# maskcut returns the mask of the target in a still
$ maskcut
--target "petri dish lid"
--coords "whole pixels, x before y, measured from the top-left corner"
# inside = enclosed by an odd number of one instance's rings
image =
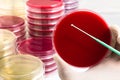
[[[29,0],[28,2],[27,0],[27,5],[31,7],[45,9],[58,7],[63,5],[63,4],[62,0]]]
[[[20,26],[24,24],[24,19],[21,18],[16,16],[0,16],[0,27],[7,27],[5,28],[12,27],[16,27]],[[6,22],[7,22],[7,23],[6,24]]]
[[[99,15],[96,13],[92,11],[86,10],[80,10],[78,11],[73,12],[69,14],[68,14],[62,18],[60,22],[56,25],[56,29],[54,33],[53,39],[53,43],[58,54],[64,61],[73,66],[80,67],[91,67],[95,65],[101,61],[105,56],[108,52],[108,49],[103,46],[83,33],[79,31],[72,27],[71,28],[71,24],[73,24],[79,28],[80,28],[90,34],[98,38],[106,43],[110,45],[111,41],[111,33],[109,28],[107,24],[103,18]]]

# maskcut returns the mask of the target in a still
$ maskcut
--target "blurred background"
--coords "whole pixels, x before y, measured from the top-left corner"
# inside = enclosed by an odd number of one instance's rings
[[[98,12],[102,17],[103,15],[103,17],[109,25],[113,25],[116,24],[120,26],[120,0],[80,0],[79,3],[79,8],[82,9],[88,9]]]

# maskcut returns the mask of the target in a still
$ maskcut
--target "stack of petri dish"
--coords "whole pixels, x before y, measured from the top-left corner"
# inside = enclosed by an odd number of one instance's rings
[[[48,74],[52,73],[52,72],[56,71],[57,67],[57,66],[53,58],[53,57],[55,53],[55,51],[54,51],[51,38],[47,37],[42,37],[44,38],[29,38],[25,40],[20,43],[17,49],[18,51],[18,53],[23,54],[28,54],[33,55],[40,58],[43,62],[45,66],[45,73]]]
[[[63,1],[61,0],[30,0],[26,2],[27,6],[27,15],[28,29],[28,33],[30,37],[52,37],[52,34],[54,30],[56,24],[59,20],[64,14],[64,8]]]
[[[25,10],[26,10],[25,6],[26,0],[0,0],[0,4],[1,2],[0,7],[0,16],[7,15],[11,15],[18,16],[24,18],[25,18],[26,13]]]
[[[16,43],[15,45],[16,41],[16,37],[15,34],[8,30],[2,29],[0,29],[0,59],[6,56],[15,54],[16,50]]]
[[[68,13],[78,9],[79,5],[79,0],[63,0],[65,8],[65,13]]]
[[[0,68],[1,68],[0,71],[0,80],[45,80],[44,77],[44,66],[42,62],[39,58],[29,55],[9,55],[11,56],[7,56],[1,59],[0,60],[0,65],[1,63]]]
[[[22,17],[12,16],[0,16],[0,29],[6,29],[11,31],[16,35],[17,39],[17,43],[18,43],[25,39],[26,38],[26,34],[25,25],[24,19],[20,18]]]

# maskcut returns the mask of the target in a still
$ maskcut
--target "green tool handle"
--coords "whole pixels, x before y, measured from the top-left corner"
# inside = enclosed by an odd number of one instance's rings
[[[93,39],[97,42],[99,43],[110,50],[118,55],[120,55],[120,51],[119,51],[116,49],[105,43],[99,39],[91,35],[79,28],[72,24],[71,25],[71,26],[82,32]]]

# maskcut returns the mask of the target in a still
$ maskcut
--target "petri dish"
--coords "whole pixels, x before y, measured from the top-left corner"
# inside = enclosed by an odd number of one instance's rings
[[[45,19],[36,19],[28,17],[27,20],[28,22],[33,24],[40,25],[55,25],[57,23],[61,16],[60,17],[52,19],[51,18]]]
[[[16,40],[18,46],[19,44],[20,43],[24,40],[26,39],[26,34],[22,35],[18,37],[17,38],[17,42]]]
[[[56,25],[54,23],[50,24],[35,24],[31,22],[28,22],[29,24],[42,26],[51,26],[49,27],[54,26]]]
[[[6,28],[7,28],[14,27],[12,28],[20,26],[23,24],[24,24],[24,19],[21,18],[16,16],[0,16],[0,23],[1,25],[0,26]],[[6,24],[6,22],[7,22],[7,23]]]
[[[52,33],[51,35],[36,35],[29,33],[29,37],[32,38],[44,37],[48,37],[52,38],[53,37]]]
[[[23,30],[15,32],[13,33],[18,37],[25,34],[26,32],[26,30],[24,28]]]
[[[6,56],[15,54],[16,51],[16,42],[14,41],[9,44],[3,44],[1,43],[1,45],[0,45],[0,59]],[[1,41],[2,42],[2,41]]]
[[[76,0],[72,1],[73,0],[64,2],[64,5],[69,4],[67,5],[71,4],[80,2]]]
[[[46,62],[52,58],[53,58],[54,52],[50,54],[45,54],[44,52],[44,55],[35,54],[37,55],[34,55],[38,57],[44,62]]]
[[[56,26],[46,26],[42,25],[44,26],[40,25],[37,25],[29,23],[28,24],[28,28],[30,28],[34,30],[54,30],[54,27]]]
[[[78,0],[63,0],[64,3],[69,2],[80,1]]]
[[[11,31],[12,32],[17,32],[24,29],[25,27],[25,25],[20,25],[22,26],[14,27],[4,27],[0,26],[0,29],[6,29]]]
[[[56,26],[56,27],[53,38],[53,43],[58,54],[64,61],[73,66],[78,67],[91,67],[97,65],[105,56],[108,52],[109,50],[89,37],[83,33],[79,31],[72,27],[71,28],[71,24],[73,24],[79,28],[80,28],[90,34],[98,38],[103,41],[109,45],[111,44],[111,33],[107,23],[105,21],[100,15],[95,12],[88,10],[78,10],[64,16],[61,20]]]
[[[55,10],[55,8],[59,8],[59,7],[63,6],[63,4],[62,0],[45,0],[47,1],[39,0],[28,0],[30,1],[26,1],[28,2],[26,3],[28,7],[39,9],[44,10],[50,10],[48,9],[52,10],[51,9]]]
[[[50,56],[54,54],[54,50],[52,45],[52,41],[51,38],[42,37],[44,38],[42,38],[29,38],[23,41],[19,44],[17,48],[18,52],[20,52],[22,54],[31,54],[37,56],[47,56],[47,54],[50,58],[54,56]]]
[[[47,59],[49,58],[45,59],[41,60],[44,62],[48,62],[54,60],[53,57],[51,58]]]
[[[52,67],[50,70],[50,68],[45,71],[46,76],[48,74],[50,74],[57,70],[57,66]]]
[[[1,59],[0,62],[1,66],[0,64],[1,69],[0,71],[0,75],[3,79],[10,80],[17,80],[15,79],[24,80],[38,80],[33,78],[39,77],[38,76],[38,74],[40,79],[44,74],[44,66],[41,60],[36,57],[29,55],[10,55],[12,56],[7,56]]]
[[[32,8],[28,6],[28,7],[27,11],[35,13],[55,13],[59,11],[64,10],[64,6],[62,4],[62,6],[51,9],[45,10],[47,9],[36,8]]]
[[[65,9],[65,13],[68,13],[69,15],[69,12],[73,12],[79,9],[77,8],[79,7],[75,7],[70,9]]]
[[[47,19],[45,18],[50,19],[48,18],[52,19],[57,18],[63,15],[64,15],[64,10],[61,10],[56,12],[50,13],[44,13],[40,12],[42,13],[37,13],[28,11],[27,14],[27,16],[32,18],[39,19]]]
[[[13,43],[12,41],[11,44],[6,45],[2,45],[0,48],[0,52],[3,52],[8,50],[14,47],[15,47],[15,42]]]
[[[31,29],[30,28],[28,32],[30,32],[28,33],[36,36],[51,36],[53,34],[53,30],[42,30],[36,31]]]
[[[65,4],[65,9],[71,9],[79,6],[79,3],[77,2],[69,4]]]

